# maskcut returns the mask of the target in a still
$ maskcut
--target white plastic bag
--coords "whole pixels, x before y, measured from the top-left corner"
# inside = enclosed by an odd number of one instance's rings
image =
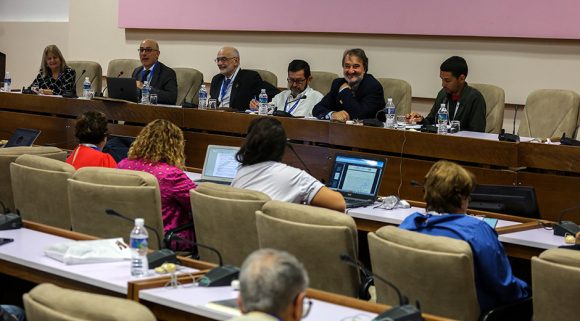
[[[113,239],[94,240],[84,241],[73,241],[54,244],[46,247],[44,251],[45,255],[68,265],[77,264],[112,262],[131,259],[131,252],[129,246],[125,244],[122,238],[117,238]]]

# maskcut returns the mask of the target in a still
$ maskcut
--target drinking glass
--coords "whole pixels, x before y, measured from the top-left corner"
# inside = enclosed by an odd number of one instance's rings
[[[156,94],[150,94],[149,98],[151,106],[152,105],[157,105],[158,103],[158,95]]]
[[[460,131],[461,130],[460,125],[460,121],[454,120],[455,121],[451,121],[450,126],[450,133],[456,133]]]
[[[213,110],[217,109],[217,100],[215,99],[209,99],[208,102],[208,109],[215,109]]]

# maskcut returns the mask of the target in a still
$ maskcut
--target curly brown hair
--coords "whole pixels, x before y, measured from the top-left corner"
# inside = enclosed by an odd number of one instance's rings
[[[162,162],[183,169],[185,165],[184,144],[184,138],[183,133],[179,127],[169,121],[162,119],[158,119],[151,122],[145,127],[141,131],[133,143],[128,153],[128,159],[139,159],[153,163],[158,163]]]
[[[107,135],[108,131],[108,124],[106,116],[100,112],[90,111],[82,114],[78,119],[75,126],[75,136],[79,139],[80,143],[88,143],[97,145],[104,141]]]

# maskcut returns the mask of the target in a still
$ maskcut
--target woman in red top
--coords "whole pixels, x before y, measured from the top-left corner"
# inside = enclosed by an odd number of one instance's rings
[[[66,161],[77,169],[88,166],[116,168],[117,164],[111,155],[101,152],[102,149],[106,142],[107,136],[107,119],[103,113],[97,112],[86,112],[77,121],[75,129],[75,136],[79,139],[80,143],[73,151]]]

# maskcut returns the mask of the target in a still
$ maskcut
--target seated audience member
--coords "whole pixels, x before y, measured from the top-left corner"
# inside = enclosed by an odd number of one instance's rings
[[[277,110],[284,111],[294,116],[312,117],[312,110],[317,103],[323,98],[323,94],[308,86],[312,78],[309,64],[303,60],[293,60],[288,67],[288,90],[283,91],[272,98],[272,102],[277,106]],[[258,110],[258,101],[252,100],[250,103],[250,109],[254,110]]]
[[[154,175],[157,179],[160,187],[163,223],[165,232],[170,230],[193,222],[190,203],[189,190],[196,188],[196,184],[183,172],[185,162],[184,147],[184,137],[181,129],[167,120],[157,119],[144,127],[131,146],[128,153],[128,157],[118,164],[118,168],[123,169],[142,171]],[[193,227],[175,234],[189,241],[194,241]],[[191,246],[183,244],[181,248],[186,249]]]
[[[368,73],[368,59],[363,49],[348,49],[343,53],[342,63],[344,78],[338,78],[333,81],[330,91],[324,97],[313,109],[313,115],[320,119],[329,119],[344,122],[348,120],[375,118],[378,111],[384,108],[385,105],[384,94],[382,86],[372,75]]]
[[[273,199],[295,203],[303,203],[344,212],[346,206],[343,196],[339,193],[331,190],[309,174],[302,170],[281,163],[287,144],[286,133],[280,122],[274,118],[269,117],[265,118],[257,118],[250,123],[246,140],[236,155],[236,159],[240,162],[241,166],[232,182],[233,187],[250,189],[262,192],[268,195]]]
[[[11,305],[0,305],[0,321],[24,321],[26,320],[25,313],[23,309],[17,306]]]
[[[240,283],[240,293],[238,297],[238,305],[243,315],[230,320],[235,321],[298,321],[307,316],[313,302],[307,301],[307,305],[304,305],[309,279],[306,271],[302,264],[293,256],[289,253],[272,249],[262,249],[256,251],[249,256],[242,265],[239,279]]]
[[[407,115],[407,121],[428,125],[432,125],[437,123],[437,114],[441,104],[446,104],[449,115],[449,121],[457,120],[460,121],[461,130],[481,132],[485,132],[486,122],[486,103],[481,93],[476,89],[469,86],[465,80],[468,73],[468,65],[463,57],[453,56],[444,61],[440,67],[440,77],[442,81],[442,87],[428,116],[424,118],[415,111]]]
[[[37,76],[31,85],[33,87],[37,86],[42,93],[48,95],[61,95],[67,91],[74,91],[76,90],[75,86],[76,74],[75,70],[66,65],[66,62],[59,48],[55,45],[49,45],[44,49],[41,61],[40,70]]]
[[[77,120],[75,128],[75,135],[80,143],[72,152],[66,161],[77,169],[89,166],[116,168],[117,164],[111,155],[101,152],[107,141],[107,135],[108,131],[107,124],[107,118],[103,113],[97,112],[86,112]]]
[[[142,66],[135,69],[132,74],[132,78],[136,80],[137,86],[140,91],[143,87],[144,83],[147,80],[151,88],[150,94],[158,94],[158,103],[163,104],[175,105],[177,98],[177,81],[175,71],[169,67],[158,61],[160,55],[159,44],[154,40],[150,39],[146,39],[141,42],[139,49],[139,56]]]
[[[211,81],[210,90],[210,95],[212,99],[217,99],[219,107],[228,107],[240,110],[246,110],[249,106],[250,101],[259,95],[262,85],[262,80],[258,73],[252,70],[245,70],[240,68],[240,56],[238,50],[232,47],[223,47],[218,52],[215,60],[220,73],[214,76]]]
[[[431,167],[425,178],[424,193],[428,213],[425,215],[417,212],[409,216],[401,223],[400,228],[435,236],[443,236],[466,241],[470,246],[473,254],[476,289],[479,303],[482,314],[501,304],[506,304],[516,300],[528,297],[531,293],[527,283],[513,276],[511,267],[502,245],[499,241],[496,231],[485,222],[476,218],[465,214],[468,206],[470,195],[476,184],[473,174],[456,164],[448,161],[439,161]]]

